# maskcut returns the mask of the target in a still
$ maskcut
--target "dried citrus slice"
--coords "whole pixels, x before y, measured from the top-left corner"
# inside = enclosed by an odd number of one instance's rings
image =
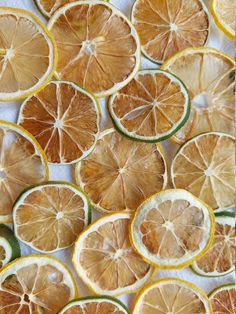
[[[212,132],[199,135],[186,142],[178,151],[172,163],[171,170],[171,176],[174,187],[186,189],[201,199],[214,209],[223,208],[228,208],[233,207],[235,190],[235,178],[234,174],[235,164],[234,154],[235,150],[235,139],[231,136],[223,133]]]
[[[148,142],[161,141],[168,138],[177,132],[185,123],[189,117],[190,107],[190,101],[187,90],[182,82],[178,78],[167,72],[160,70],[144,70],[139,72],[131,82],[111,97],[109,103],[109,111],[112,119],[118,129],[125,135],[132,138]]]
[[[144,202],[136,211],[131,224],[131,241],[138,253],[142,255],[145,260],[159,268],[168,269],[178,269],[189,265],[206,253],[212,243],[214,235],[214,214],[212,210],[190,193],[184,190],[175,189],[177,190],[167,190],[154,195]]]
[[[44,255],[28,255],[30,256],[20,258],[3,267],[0,273],[0,309],[1,313],[13,314],[18,313],[26,314],[31,313],[38,314],[45,313],[56,314],[63,305],[73,299],[77,294],[77,289],[76,284],[69,269],[64,264],[54,257]]]
[[[87,197],[74,185],[63,182],[48,182],[48,183],[35,186],[23,192],[14,205],[13,210],[13,217],[15,234],[19,239],[30,246],[34,249],[41,252],[54,252],[72,245],[75,241],[81,232],[91,221],[91,209]]]
[[[214,242],[205,255],[191,266],[194,272],[201,276],[212,277],[223,276],[235,270],[236,258],[235,230],[235,220],[234,215],[227,214],[223,216],[216,216],[216,225],[215,229]]]
[[[0,7],[0,26],[1,30],[0,37],[0,101],[9,101],[23,98],[32,94],[43,88],[51,78],[55,69],[57,62],[57,57],[56,46],[53,37],[39,19],[29,12],[24,10],[5,7]]]
[[[162,68],[169,71],[179,77],[187,87],[191,98],[191,111],[190,118],[182,129],[172,138],[179,143],[183,143],[188,139],[203,132],[216,131],[228,133],[233,135],[235,122],[234,93],[235,62],[232,58],[222,52],[218,51],[214,49],[201,47],[202,48],[189,48],[177,54],[168,60],[163,64]]]
[[[137,254],[132,247],[129,238],[129,227],[131,215],[124,212],[118,212],[107,215],[97,220],[84,231],[79,237],[75,245],[73,256],[73,264],[78,274],[81,278],[94,293],[99,294],[105,294],[113,296],[134,292],[140,288],[153,274],[153,267],[143,261],[142,257]]]
[[[0,200],[1,198],[0,207],[0,223],[8,223],[12,221],[12,206],[19,195],[24,189],[33,184],[47,180],[48,176],[48,169],[46,157],[42,149],[32,135],[22,128],[12,123],[0,120]]]
[[[103,212],[108,212],[120,210],[136,210],[139,205],[149,196],[164,189],[167,183],[167,172],[165,160],[159,145],[143,143],[132,141],[122,136],[111,128],[101,133],[101,135],[94,150],[88,158],[80,162],[76,165],[75,174],[77,183],[88,195],[94,207]]]
[[[203,46],[207,41],[209,33],[209,20],[207,8],[202,0],[185,0],[181,1],[177,0],[137,0],[133,6],[132,15],[132,21],[136,28],[140,37],[143,54],[153,62],[161,63],[176,53],[188,47]]]
[[[236,28],[235,19],[235,11],[236,7],[235,2],[234,0],[211,0],[210,6],[211,10],[211,12],[217,25],[229,38],[234,39],[235,39],[235,26]]]
[[[12,230],[6,226],[4,225],[0,225],[0,268],[3,266],[21,255],[20,247],[18,242]]]
[[[92,296],[91,297],[87,297],[76,300],[73,301],[66,305],[58,314],[81,314],[85,313],[92,314],[113,314],[111,313],[118,314],[128,314],[128,310],[123,303],[120,302],[120,300],[110,297],[106,296],[102,296],[98,297]]]
[[[200,288],[193,284],[189,282],[176,278],[164,278],[166,279],[161,279],[149,285],[142,290],[139,294],[135,302],[135,305],[132,314],[162,314],[166,313],[177,314],[185,314],[189,313],[200,314],[212,314],[211,306],[209,301],[205,293]]]
[[[52,163],[58,163],[62,164],[73,163],[86,157],[93,149],[96,143],[99,132],[99,106],[95,98],[90,94],[73,83],[61,81],[52,81],[43,90],[31,97],[25,100],[21,108],[18,120],[18,123],[35,136],[47,155],[48,161]]]
[[[134,76],[138,70],[140,62],[140,45],[138,36],[134,27],[120,11],[110,4],[103,1],[84,1],[71,3],[57,10],[49,22],[48,26],[55,38],[57,43],[59,54],[59,62],[57,68],[57,74],[60,79],[72,81],[91,91],[99,97],[110,95],[127,84]]]
[[[235,314],[236,312],[236,295],[235,284],[233,283],[231,284],[226,284],[219,287],[212,291],[209,296],[212,305],[213,311],[216,314]]]

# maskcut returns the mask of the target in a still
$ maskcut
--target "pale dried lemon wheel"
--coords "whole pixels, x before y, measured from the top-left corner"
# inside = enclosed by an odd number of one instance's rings
[[[44,150],[47,156],[49,162],[57,164],[69,164],[74,163],[84,158],[90,154],[96,143],[99,133],[99,124],[100,120],[99,105],[96,99],[90,94],[72,82],[60,81],[52,81],[40,92],[26,99],[21,108],[18,119],[18,124],[22,126],[32,134],[38,141]]]
[[[15,233],[18,239],[27,244],[37,251],[51,253],[70,246],[75,242],[78,236],[91,221],[91,210],[89,202],[85,194],[80,191],[76,186],[65,182],[48,182],[30,188],[19,197],[13,207],[13,217]]]
[[[77,183],[88,195],[93,206],[97,209],[103,212],[108,212],[120,210],[136,210],[139,205],[149,196],[164,189],[167,183],[167,171],[165,159],[161,151],[161,146],[153,144],[143,143],[129,140],[121,135],[112,128],[101,133],[100,137],[94,150],[87,158],[76,165],[75,174]]]
[[[183,143],[188,139],[203,132],[216,131],[228,133],[234,136],[235,124],[235,97],[234,93],[235,83],[235,62],[231,57],[220,51],[210,48],[199,47],[201,48],[190,48],[178,53],[163,64],[162,68],[171,72],[181,79],[188,89],[192,104],[190,117],[185,126],[178,131],[172,138],[179,143]]]
[[[201,199],[214,209],[223,208],[228,208],[233,207],[235,199],[234,200],[235,188],[235,160],[234,156],[235,152],[235,139],[231,136],[223,133],[211,132],[199,135],[186,142],[178,151],[171,165],[171,176],[174,187],[186,189]]]
[[[38,314],[45,313],[56,314],[63,305],[77,296],[77,287],[70,271],[67,266],[54,257],[44,255],[31,255],[19,258],[2,268],[0,272],[0,309],[1,313],[13,314],[18,313],[27,314],[31,313]]]
[[[12,220],[12,206],[21,192],[30,185],[42,182],[48,179],[48,169],[46,156],[38,143],[32,135],[22,128],[12,123],[0,120],[0,200],[1,198],[0,207],[0,223],[10,223]]]
[[[209,298],[211,303],[214,314],[235,314],[236,312],[236,296],[235,283],[230,283],[218,287],[215,289],[209,294]]]
[[[166,279],[161,279],[145,287],[139,294],[135,302],[134,308],[132,314],[177,314],[185,314],[189,313],[200,314],[213,314],[210,303],[205,292],[195,285],[187,281],[176,278],[164,278]]]
[[[91,296],[87,297],[72,301],[63,308],[58,314],[81,314],[85,313],[90,314],[129,314],[128,310],[123,303],[119,300],[111,297],[105,296]]]
[[[10,101],[20,99],[29,96],[43,88],[51,78],[55,69],[57,62],[57,54],[55,42],[52,36],[42,22],[31,13],[27,11],[19,9],[4,7],[0,7],[0,27],[1,31],[0,36],[0,101]]]
[[[188,47],[204,46],[209,36],[209,20],[207,8],[202,0],[181,0],[183,1],[175,0],[136,0],[133,7],[132,14],[132,21],[136,28],[140,37],[142,47],[142,51],[147,58],[154,62],[161,63],[176,53]]]
[[[195,262],[193,264],[191,267],[194,272],[201,276],[210,277],[216,277],[223,276],[235,270],[236,258],[235,230],[235,218],[233,213],[231,214],[225,212],[221,215],[216,214],[216,224],[215,231],[214,240],[211,246],[206,254],[201,258]]]
[[[137,254],[132,247],[129,238],[129,227],[131,215],[124,212],[119,212],[107,215],[99,219],[89,226],[79,237],[75,245],[73,256],[73,264],[78,274],[87,286],[96,294],[104,294],[113,296],[136,292],[153,274],[154,270],[150,265],[143,261],[142,257]]]
[[[142,255],[145,260],[159,268],[168,269],[177,269],[185,267],[189,265],[206,253],[212,243],[214,235],[214,214],[212,209],[188,192],[184,190],[175,189],[177,190],[167,190],[159,193],[151,197],[142,204],[137,210],[131,224],[131,241],[138,253]]]
[[[104,1],[85,1],[85,0],[69,4],[57,10],[49,22],[48,26],[54,36],[57,43],[59,55],[59,62],[57,68],[57,75],[60,79],[72,81],[87,89],[99,97],[103,97],[111,94],[123,87],[132,79],[138,70],[140,62],[140,42],[136,31],[134,27],[124,15],[120,11],[110,4]]]

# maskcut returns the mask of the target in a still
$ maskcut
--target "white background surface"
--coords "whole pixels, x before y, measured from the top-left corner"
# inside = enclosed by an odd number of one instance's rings
[[[202,278],[192,273],[190,269],[186,268],[178,271],[158,271],[156,278],[165,277],[178,277],[192,282],[198,285],[208,293],[211,290],[221,284],[230,282],[234,282],[234,277],[232,274],[219,278]],[[215,27],[212,17],[211,19],[211,31],[208,46],[214,47],[233,55],[234,51],[234,46],[233,41],[227,39],[223,33]],[[17,102],[3,103],[0,102],[0,119],[9,121],[16,122],[19,109],[22,101]],[[36,14],[42,21],[46,23],[46,21],[42,16],[35,5],[33,0],[0,0],[0,6],[18,7],[26,9]],[[58,166],[50,165],[50,180],[67,180],[73,182],[72,175],[73,168],[69,166]],[[134,0],[111,0],[110,2],[121,10],[129,17]],[[70,259],[72,248],[58,252],[59,253],[53,254],[68,264],[73,271],[70,261]],[[177,147],[166,140],[163,144],[169,161],[170,161],[177,148]],[[112,125],[106,112],[105,101],[100,100],[103,115],[102,128],[106,128]],[[74,273],[78,283],[80,296],[90,295],[91,293],[80,280],[76,274]],[[144,58],[142,60],[142,68],[157,68],[157,65]],[[123,296],[119,298],[131,309],[132,300],[134,296]],[[25,245],[21,245],[22,250],[22,254],[26,255],[35,252]],[[93,218],[99,217],[97,213],[93,211]],[[208,0],[205,0],[205,1],[208,6]]]

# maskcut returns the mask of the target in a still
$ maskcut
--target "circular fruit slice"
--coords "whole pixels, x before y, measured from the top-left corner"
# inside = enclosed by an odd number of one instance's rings
[[[133,6],[132,15],[132,21],[140,37],[143,54],[153,62],[161,63],[176,53],[188,47],[203,46],[207,41],[209,33],[209,20],[207,8],[201,0],[182,1],[176,0],[137,0]]]
[[[171,176],[174,187],[186,189],[201,199],[214,209],[223,208],[228,208],[233,207],[234,202],[235,184],[235,174],[234,176],[235,162],[234,156],[235,148],[235,139],[231,136],[223,133],[212,132],[199,135],[186,142],[178,151],[171,165]]]
[[[57,62],[57,57],[56,46],[53,37],[39,19],[29,12],[24,10],[5,7],[0,7],[0,27],[1,31],[0,38],[0,101],[10,101],[23,98],[36,92],[43,88],[51,78],[55,69]]]
[[[69,3],[74,2],[76,1],[74,0],[35,0],[36,4],[43,15],[47,17],[51,17],[55,12],[57,10],[61,7]]]
[[[178,269],[189,265],[204,254],[209,248],[212,243],[214,234],[214,214],[212,210],[190,193],[184,190],[177,190],[167,190],[154,195],[144,202],[138,209],[135,214],[131,224],[131,241],[138,253],[148,262],[159,268],[168,269]]]
[[[20,257],[21,253],[19,244],[11,229],[4,225],[0,225],[0,268],[11,261],[18,257]]]
[[[19,239],[30,246],[34,249],[41,252],[54,252],[70,246],[76,241],[77,237],[81,232],[91,221],[91,210],[88,199],[83,193],[79,191],[77,187],[71,184],[64,182],[49,182],[45,184],[38,185],[27,190],[18,198],[13,208],[13,217],[15,234]]]
[[[187,87],[191,100],[191,111],[190,118],[182,129],[172,138],[179,143],[183,143],[188,139],[203,132],[216,131],[234,134],[235,118],[235,107],[234,90],[235,84],[234,80],[235,74],[235,63],[233,59],[227,55],[214,49],[200,47],[202,48],[189,48],[177,54],[164,63],[162,68],[169,71],[179,77]]]
[[[123,212],[119,212],[113,214],[107,215],[97,220],[91,225],[81,234],[76,242],[72,260],[77,273],[93,292],[97,294],[105,294],[113,296],[134,292],[140,288],[153,274],[153,269],[150,265],[143,261],[142,257],[137,254],[132,247],[129,238],[129,234],[130,214]]]
[[[3,313],[13,314],[18,313],[26,314],[31,313],[39,314],[44,313],[56,314],[63,305],[77,296],[77,289],[76,284],[69,269],[64,264],[54,257],[42,255],[28,255],[30,256],[20,258],[5,266],[0,272],[0,310]]]
[[[132,314],[160,314],[164,313],[181,314],[191,313],[198,314],[212,314],[211,306],[209,301],[207,297],[203,291],[198,287],[191,283],[177,278],[164,278],[166,279],[161,279],[149,285],[142,290],[139,294],[135,302],[135,305]]]
[[[235,270],[236,258],[235,230],[235,217],[229,216],[216,216],[216,223],[214,241],[212,245],[204,256],[193,264],[191,267],[197,274],[201,276],[212,277],[222,276],[227,274]]]
[[[127,139],[112,129],[103,131],[94,150],[88,158],[78,163],[76,166],[75,174],[77,183],[88,195],[94,207],[103,212],[108,212],[120,210],[136,210],[139,205],[149,196],[164,189],[167,183],[167,170],[165,160],[161,151],[161,147],[154,144],[141,143]]]
[[[235,314],[236,312],[236,295],[235,284],[233,283],[231,284],[227,284],[219,287],[212,291],[209,296],[212,305],[213,311],[216,314]]]
[[[69,4],[59,9],[53,16],[49,22],[48,26],[55,37],[58,46],[59,54],[59,61],[57,69],[57,74],[60,79],[73,81],[94,93],[99,97],[103,97],[112,94],[119,89],[126,85],[134,76],[138,70],[140,62],[140,46],[139,39],[134,27],[122,13],[113,6],[103,1],[84,1],[86,0]]]
[[[33,184],[47,180],[48,176],[48,169],[46,157],[42,149],[32,135],[22,128],[12,123],[0,120],[0,200],[1,198],[0,207],[0,223],[10,223],[12,220],[12,207],[16,199],[25,188]]]
[[[81,159],[85,158],[93,149],[96,143],[99,132],[99,106],[95,98],[90,94],[73,83],[61,81],[53,81],[47,85],[45,89],[25,100],[21,108],[18,120],[18,123],[35,136],[47,155],[48,160],[52,163],[69,164],[76,162]]]
[[[148,142],[153,142],[165,140],[178,131],[185,123],[189,117],[190,107],[190,101],[187,90],[182,82],[170,73],[160,70],[144,70],[139,72],[129,84],[111,97],[109,103],[109,109],[111,117],[118,129],[125,135],[132,138]]]
[[[91,296],[92,297],[87,297],[76,300],[73,301],[66,305],[58,314],[80,314],[84,313],[99,314],[107,314],[111,313],[118,314],[128,314],[128,310],[120,301],[120,300],[112,298],[107,296],[103,296],[99,297]]]
[[[229,38],[234,39],[235,39],[235,25],[236,27],[235,20],[235,1],[233,0],[211,0],[210,6],[211,12],[217,25]]]

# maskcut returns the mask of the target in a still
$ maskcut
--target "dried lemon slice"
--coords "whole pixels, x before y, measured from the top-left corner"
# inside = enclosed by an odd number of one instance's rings
[[[75,174],[77,183],[88,195],[94,207],[103,212],[108,212],[120,210],[136,210],[139,205],[149,196],[164,189],[167,183],[167,171],[165,159],[161,151],[161,146],[153,144],[143,143],[132,141],[122,136],[111,128],[101,133],[100,137],[94,150],[85,160],[81,161],[76,165]]]
[[[75,163],[89,155],[95,146],[99,133],[99,124],[100,120],[99,105],[96,99],[90,94],[73,83],[62,81],[52,81],[43,90],[31,97],[25,100],[22,106],[19,114],[18,123],[35,136],[47,155],[48,161],[52,163],[67,164]]]
[[[137,254],[132,247],[129,238],[129,234],[130,214],[123,212],[118,212],[113,214],[107,215],[99,219],[92,224],[81,234],[76,242],[72,260],[75,268],[78,274],[91,290],[97,294],[106,294],[112,296],[135,292],[153,275],[153,267],[143,261],[142,257]]]
[[[68,4],[57,11],[50,20],[48,26],[55,38],[57,43],[59,55],[59,62],[57,68],[57,74],[60,79],[72,81],[87,89],[95,94],[99,97],[103,97],[111,94],[123,87],[134,77],[138,70],[140,62],[140,42],[136,31],[134,27],[120,11],[110,4],[104,1],[85,1],[85,0]]]
[[[134,4],[132,12],[132,21],[136,28],[140,37],[142,47],[142,51],[147,58],[154,62],[161,63],[176,53],[188,47],[204,46],[209,36],[209,22],[208,11],[203,1],[199,0],[185,0],[181,1],[177,0],[137,0]]]
[[[28,96],[42,89],[48,83],[52,76],[57,62],[57,54],[55,42],[52,36],[42,22],[31,13],[27,11],[19,9],[4,7],[0,7],[0,27],[1,31],[0,36],[0,101],[10,101],[20,99]]]
[[[216,314],[235,314],[236,310],[236,296],[235,283],[229,283],[231,284],[226,284],[216,288],[210,293],[209,298],[211,302],[213,311]]]
[[[0,225],[0,268],[8,263],[21,255],[21,252],[19,244],[15,236],[13,231],[11,229],[4,225]]]
[[[35,2],[39,9],[42,13],[44,15],[47,17],[51,17],[55,12],[57,10],[61,7],[69,3],[74,2],[76,1],[74,0],[35,0]]]
[[[190,48],[178,53],[163,64],[162,68],[169,71],[179,77],[187,87],[191,100],[191,112],[190,117],[185,126],[174,135],[173,139],[179,143],[183,143],[188,139],[203,132],[216,131],[228,133],[234,136],[235,122],[235,97],[234,93],[235,83],[235,64],[234,59],[220,51],[210,48],[199,47],[201,48]]]
[[[223,208],[228,208],[233,207],[235,199],[234,200],[235,188],[235,176],[234,172],[235,168],[235,160],[234,156],[235,150],[235,139],[231,136],[223,133],[211,132],[196,136],[184,144],[177,153],[172,163],[171,170],[171,176],[174,187],[186,189],[201,199],[214,209]]]
[[[1,198],[0,207],[0,222],[4,223],[8,223],[12,221],[12,206],[21,192],[30,185],[47,180],[48,176],[48,169],[46,156],[38,143],[32,135],[22,128],[12,123],[0,120],[0,200]]]

